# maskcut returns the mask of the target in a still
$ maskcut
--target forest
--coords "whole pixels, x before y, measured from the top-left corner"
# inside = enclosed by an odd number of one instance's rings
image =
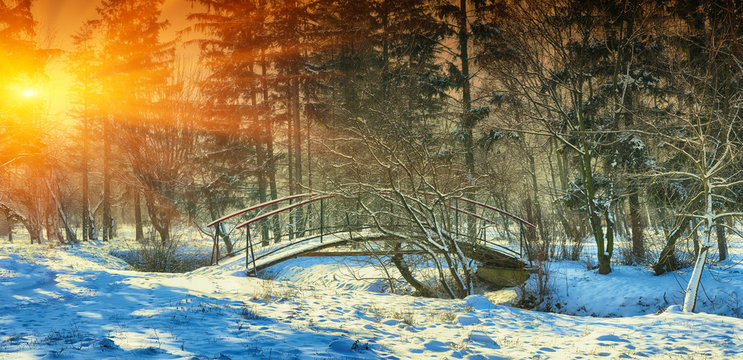
[[[232,252],[234,237],[204,225],[247,206],[297,194],[314,192],[343,198],[331,212],[369,216],[380,228],[422,250],[449,239],[439,209],[422,199],[428,195],[440,204],[463,197],[492,204],[536,226],[523,231],[529,259],[541,263],[560,259],[580,260],[585,240],[596,246],[594,271],[610,276],[616,264],[646,266],[658,274],[693,267],[683,310],[693,311],[703,265],[728,258],[728,237],[737,233],[743,202],[742,141],[743,51],[737,34],[743,34],[743,4],[737,1],[625,0],[203,0],[181,1],[193,10],[173,39],[162,36],[172,26],[161,15],[164,0],[100,0],[95,17],[80,23],[70,51],[45,46],[38,38],[31,0],[1,0],[0,9],[0,235],[11,241],[23,231],[34,244],[66,244],[115,238],[117,226],[133,225],[137,242],[167,244],[185,227],[219,238],[224,252]],[[413,284],[420,294],[457,298],[471,294],[470,267],[450,248],[441,263],[463,278],[445,276],[444,289]],[[318,207],[292,212],[286,218],[261,222],[258,236],[265,242],[302,236],[307,219],[320,213]],[[45,95],[66,91],[66,112],[51,115]],[[69,79],[63,90],[48,71],[50,64],[62,64]],[[382,225],[389,222],[413,224],[403,233]]]

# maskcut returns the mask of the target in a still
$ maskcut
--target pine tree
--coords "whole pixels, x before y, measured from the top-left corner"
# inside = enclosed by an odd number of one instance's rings
[[[207,8],[208,12],[189,15],[189,19],[195,22],[194,28],[209,37],[200,41],[201,59],[210,72],[200,86],[207,99],[206,109],[210,115],[206,127],[210,135],[209,145],[212,149],[203,166],[215,181],[208,181],[209,188],[204,191],[212,219],[219,218],[225,205],[236,206],[240,203],[227,202],[245,182],[245,175],[255,175],[258,191],[258,201],[265,202],[268,198],[269,186],[271,199],[277,199],[275,158],[273,154],[274,141],[273,137],[275,117],[269,101],[269,90],[266,82],[268,62],[265,57],[268,45],[265,32],[266,23],[270,18],[269,8],[265,1],[250,0],[242,1],[201,1]],[[277,220],[274,224],[274,236],[277,241],[280,237],[280,228]],[[231,246],[228,238],[220,228],[219,232],[229,250]],[[268,226],[262,226],[263,241],[268,241]]]
[[[169,197],[159,173],[148,167],[154,159],[149,159],[146,152],[156,150],[142,146],[142,144],[152,145],[163,140],[162,133],[167,131],[167,124],[157,124],[157,117],[164,113],[158,110],[155,103],[160,99],[172,69],[173,45],[159,41],[160,33],[169,24],[165,21],[159,21],[162,1],[128,0],[104,0],[97,10],[100,18],[90,23],[102,34],[101,59],[103,66],[98,72],[99,80],[106,83],[103,93],[104,98],[117,100],[106,105],[108,113],[103,116],[103,125],[104,169],[103,240],[108,240],[113,222],[111,215],[112,144],[114,139],[131,164],[132,173],[144,195],[151,222],[163,242],[169,240],[170,222],[174,213],[173,199]]]

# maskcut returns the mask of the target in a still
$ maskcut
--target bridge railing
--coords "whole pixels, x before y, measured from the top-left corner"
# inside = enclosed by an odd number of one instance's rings
[[[302,194],[298,194],[272,200],[262,203],[240,210],[219,218],[206,225],[208,227],[214,227],[212,254],[210,264],[218,263],[220,259],[220,253],[219,238],[221,231],[219,226],[228,220],[253,211],[261,211],[270,206],[275,206],[280,203],[310,197],[318,195],[317,193],[306,193]],[[221,235],[230,236],[227,234],[223,234]]]

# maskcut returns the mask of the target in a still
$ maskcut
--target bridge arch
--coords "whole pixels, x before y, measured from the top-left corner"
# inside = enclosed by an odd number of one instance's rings
[[[227,221],[235,221],[240,216],[252,216],[246,220],[237,222],[234,229],[245,228],[246,247],[235,252],[246,250],[246,270],[249,275],[257,275],[258,271],[287,260],[300,256],[357,256],[365,253],[348,251],[330,253],[321,251],[330,248],[344,246],[354,243],[374,241],[395,242],[394,236],[373,230],[380,224],[356,224],[352,225],[347,212],[345,212],[345,226],[329,226],[326,217],[327,200],[338,198],[335,194],[307,193],[294,195],[257,204],[224,216],[209,223],[207,227],[215,227]],[[516,215],[479,201],[458,196],[450,198],[448,202],[438,202],[441,207],[453,211],[454,216],[447,221],[454,221],[455,246],[463,248],[462,253],[468,258],[484,263],[492,263],[499,262],[501,266],[512,268],[525,266],[523,258],[525,242],[525,228],[535,228],[533,224]],[[287,241],[267,249],[265,240],[260,242],[260,249],[251,233],[251,225],[310,204],[320,202],[318,222],[315,228],[305,229],[307,234]],[[492,239],[495,235],[492,231],[488,231],[486,226],[504,225],[485,213],[489,211],[518,224],[518,252],[512,248]],[[459,231],[459,214],[483,224],[476,240]],[[219,263],[220,257],[218,234],[215,228],[212,251],[212,263]],[[473,212],[460,207],[459,203],[470,204],[481,212]],[[285,202],[290,204],[268,211],[264,210]],[[399,253],[413,253],[414,250],[404,249]],[[420,192],[425,196],[436,196],[436,194]],[[259,248],[258,255],[255,248]]]

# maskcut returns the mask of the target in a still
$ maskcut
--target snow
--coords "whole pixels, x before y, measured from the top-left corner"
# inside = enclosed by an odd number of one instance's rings
[[[608,317],[623,317],[658,313],[674,304],[682,304],[684,297],[684,289],[691,274],[691,269],[655,276],[651,270],[642,268],[613,264],[610,276],[600,275],[595,271],[587,271],[584,263],[572,261],[565,261],[551,265],[551,279],[553,283],[553,299],[551,305],[552,310],[566,314]],[[730,268],[724,264],[705,267],[702,282],[706,295],[700,291],[696,311],[743,318],[743,306],[738,297],[743,294],[743,278],[740,267]]]
[[[683,313],[678,306],[689,272],[655,276],[643,268],[615,265],[612,275],[599,275],[578,262],[557,262],[550,265],[554,307],[561,303],[558,313],[546,313],[493,304],[487,296],[477,295],[455,300],[421,298],[375,292],[338,275],[364,266],[362,262],[333,265],[334,258],[298,258],[282,264],[275,270],[275,281],[244,276],[245,255],[188,273],[176,274],[134,272],[119,259],[110,255],[116,243],[85,243],[70,249],[0,242],[0,359],[62,358],[67,359],[406,359],[659,358],[691,358],[737,359],[743,357],[743,320],[735,301],[743,292],[739,248],[731,248],[732,259],[705,272],[702,284],[711,300],[698,304],[699,314]]]

